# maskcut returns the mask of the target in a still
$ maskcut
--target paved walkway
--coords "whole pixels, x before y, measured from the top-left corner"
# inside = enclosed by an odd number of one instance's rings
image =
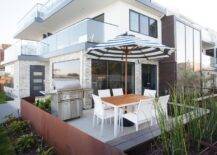
[[[15,115],[13,116],[18,116],[20,107],[20,101],[16,100],[12,100],[14,101],[9,101],[5,104],[0,104],[0,123],[1,123],[5,120],[5,116],[7,116],[11,114]]]

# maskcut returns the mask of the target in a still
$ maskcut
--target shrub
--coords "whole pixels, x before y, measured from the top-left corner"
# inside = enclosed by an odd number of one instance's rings
[[[15,117],[11,114],[5,117],[6,121],[2,124],[4,124],[4,126],[8,127],[11,123],[18,120],[19,119]]]
[[[40,155],[53,155],[54,153],[54,149],[55,148],[51,147],[46,148],[40,147],[37,149],[37,153]]]
[[[4,92],[0,92],[0,104],[6,103],[7,97],[5,93]]]
[[[49,97],[48,99],[42,100],[37,100],[35,104],[35,105],[41,109],[50,113],[51,111],[51,100]]]
[[[13,121],[8,127],[8,132],[13,135],[17,136],[18,135],[22,135],[26,133],[30,130],[30,126],[29,122],[25,121],[17,120],[15,121]]]
[[[17,152],[22,153],[26,152],[32,149],[36,146],[36,141],[35,136],[31,133],[32,134],[27,134],[22,136],[18,138],[16,142],[15,149]]]

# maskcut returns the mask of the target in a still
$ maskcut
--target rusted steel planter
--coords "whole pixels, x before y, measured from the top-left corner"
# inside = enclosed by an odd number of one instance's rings
[[[35,102],[33,98],[24,98],[21,102],[21,117],[25,120],[27,120],[31,122],[31,124],[37,133],[44,138],[44,139],[49,145],[54,146],[57,153],[57,154],[72,155],[122,155],[125,153],[120,150],[108,144],[106,144],[90,136],[76,128],[71,126],[57,118],[46,112],[38,108],[35,105],[31,104]]]

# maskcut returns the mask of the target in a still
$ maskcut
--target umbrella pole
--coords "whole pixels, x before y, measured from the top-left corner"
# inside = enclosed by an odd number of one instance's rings
[[[125,56],[125,95],[127,95],[128,94],[127,90],[128,86],[127,87],[128,77],[128,65],[127,60],[128,62],[128,56],[127,58],[128,54],[128,50],[126,47]]]

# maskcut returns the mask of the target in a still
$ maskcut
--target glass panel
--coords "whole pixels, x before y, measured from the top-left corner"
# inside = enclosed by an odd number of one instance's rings
[[[186,68],[191,69],[193,69],[193,57],[194,53],[192,52],[194,52],[194,48],[193,43],[194,45],[193,36],[193,28],[187,26],[186,29]]]
[[[107,68],[107,61],[101,60],[96,60],[92,59],[92,87],[94,91],[94,94],[98,94],[97,90],[101,89],[105,89],[108,88],[108,80],[107,71],[108,73]]]
[[[139,14],[135,12],[131,11],[130,12],[130,30],[134,31],[139,32]]]
[[[41,86],[33,86],[33,90],[36,91],[44,90],[43,89],[43,87]]]
[[[125,66],[124,68],[124,63],[119,61],[115,61],[97,60],[92,60],[92,87],[94,91],[95,95],[99,89],[106,89],[119,88],[123,88],[124,90],[124,72]],[[133,93],[135,90],[135,67],[134,63],[128,63],[128,93]]]
[[[135,91],[135,64],[130,62],[128,62],[128,93],[134,93]],[[123,63],[123,67],[124,69],[124,65]],[[124,74],[125,74],[124,70],[123,73]],[[124,79],[124,75],[123,74],[123,77]],[[124,89],[124,86],[123,87]]]
[[[148,17],[141,15],[140,16],[140,31],[142,34],[149,35],[149,26]]]
[[[157,22],[158,21],[150,18],[149,23],[150,21],[149,25],[150,23],[149,28],[149,34],[152,38],[153,37],[157,38],[158,34]]]
[[[124,84],[123,82],[124,80],[123,81],[124,77],[124,73],[123,72],[124,70],[122,62],[114,61],[109,61],[108,64],[109,68],[108,66],[108,73],[109,87],[110,89],[115,88],[123,88]]]
[[[44,74],[41,72],[33,72],[33,75],[36,76],[42,76]]]
[[[33,82],[36,83],[42,83],[44,81],[41,79],[33,79]]]
[[[68,61],[53,63],[53,77],[56,78],[67,78],[79,80],[80,78],[80,60],[70,60],[72,61]]]
[[[201,62],[200,60],[201,58],[201,44],[200,31],[196,30],[194,30],[194,71],[197,72],[201,70],[201,64],[200,66]]]
[[[185,25],[179,22],[176,22],[177,31],[176,38],[177,54],[176,58],[177,60],[177,80],[180,81],[178,80],[182,79],[182,75],[184,74],[185,68],[185,49],[186,51],[185,42]]]
[[[55,51],[58,50],[77,44],[87,42],[87,41],[97,43],[105,42],[106,41],[112,39],[118,35],[125,33],[121,31],[118,27],[118,26],[111,24],[93,20],[89,19],[85,19],[62,30],[53,35],[46,38],[41,41],[46,44],[50,46],[48,46],[49,52]]]

